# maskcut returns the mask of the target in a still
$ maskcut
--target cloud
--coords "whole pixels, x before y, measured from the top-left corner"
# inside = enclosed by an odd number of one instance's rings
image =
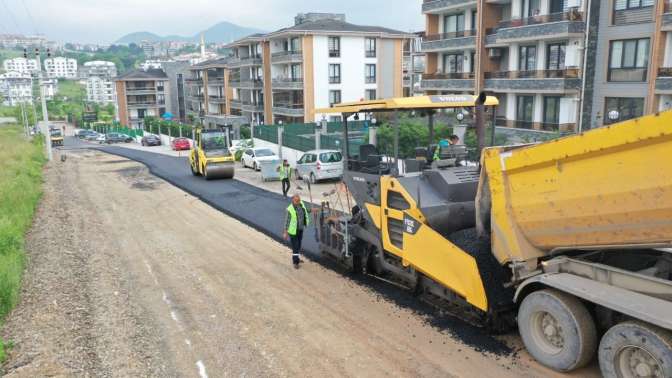
[[[173,34],[192,35],[218,22],[225,21],[269,31],[291,25],[296,14],[302,12],[323,12],[346,13],[348,20],[353,23],[384,26],[406,31],[423,29],[424,21],[421,11],[421,0],[240,0],[236,1],[196,0],[2,0],[12,13],[4,12],[0,6],[0,33],[10,31],[16,32],[13,20],[20,26],[18,32],[31,34],[36,30],[55,40],[68,41],[109,43],[128,33],[138,31],[148,31],[163,35]],[[28,15],[22,2],[28,10]]]

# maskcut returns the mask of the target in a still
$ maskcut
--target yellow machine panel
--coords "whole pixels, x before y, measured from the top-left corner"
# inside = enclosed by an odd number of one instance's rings
[[[483,311],[488,311],[488,302],[482,279],[475,258],[456,246],[430,227],[425,224],[424,218],[412,197],[395,178],[384,175],[381,179],[381,195],[382,211],[375,211],[370,214],[381,215],[381,220],[376,224],[382,226],[382,238],[383,248],[388,252],[400,257],[404,266],[410,266],[464,298],[468,302]],[[389,206],[388,196],[391,192],[401,195],[408,204],[408,208],[404,210],[394,209]],[[367,206],[370,212],[373,206]]]
[[[571,249],[604,248],[635,245],[650,246],[672,244],[672,166],[669,161],[672,150],[672,111],[648,116],[542,144],[517,148],[493,148],[486,151],[483,158],[484,170],[478,197],[489,196],[486,200],[479,198],[477,204],[491,203],[491,215],[481,209],[477,213],[482,217],[491,216],[493,252],[501,263],[512,261],[532,261],[554,250]],[[476,223],[483,224],[483,218]]]

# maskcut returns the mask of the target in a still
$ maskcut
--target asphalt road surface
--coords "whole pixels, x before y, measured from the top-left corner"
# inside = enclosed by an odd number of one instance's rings
[[[461,322],[438,314],[396,285],[368,277],[355,278],[316,257],[297,271],[291,267],[289,248],[278,241],[286,202],[281,196],[235,180],[207,182],[192,176],[184,159],[115,147],[100,147],[106,154],[69,141],[46,170],[44,196],[27,240],[28,264],[19,305],[7,320],[1,335],[14,344],[0,373],[12,377],[57,376],[187,376],[200,377],[241,376],[293,376],[564,377],[537,364],[523,351],[516,335],[494,337]],[[594,365],[571,376],[598,376]],[[316,243],[308,238],[308,251],[317,253]],[[143,165],[120,156],[142,161]],[[65,153],[65,163],[58,157]]]

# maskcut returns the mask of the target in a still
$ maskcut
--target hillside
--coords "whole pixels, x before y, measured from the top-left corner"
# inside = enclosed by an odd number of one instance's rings
[[[241,26],[224,21],[214,25],[209,28],[197,33],[192,36],[181,36],[175,35],[161,36],[147,31],[130,33],[118,39],[115,43],[122,44],[139,43],[144,40],[153,41],[180,41],[199,42],[201,33],[203,33],[207,43],[228,42],[244,37],[251,34],[264,32],[260,30]]]

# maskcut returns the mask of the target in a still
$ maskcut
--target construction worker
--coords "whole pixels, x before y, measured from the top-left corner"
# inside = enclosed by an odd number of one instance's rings
[[[295,269],[299,269],[299,264],[303,262],[300,258],[301,247],[303,235],[303,232],[310,223],[310,214],[304,203],[298,194],[295,194],[292,198],[287,210],[283,238],[290,241],[292,249],[292,261]]]
[[[433,159],[433,161],[437,161],[440,160],[440,154],[441,148],[447,147],[451,144],[448,140],[444,139],[441,139],[438,144],[434,152]]]
[[[449,144],[452,145],[458,145],[460,141],[460,140],[459,136],[455,135],[451,135],[449,138]]]
[[[277,168],[282,185],[283,196],[287,198],[287,194],[289,191],[291,186],[290,183],[292,170],[287,160],[288,159],[284,159],[282,165]]]

